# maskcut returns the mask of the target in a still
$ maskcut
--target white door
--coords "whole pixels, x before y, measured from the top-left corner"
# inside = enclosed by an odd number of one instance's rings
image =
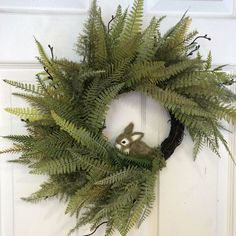
[[[158,197],[152,214],[140,229],[134,229],[128,236],[236,236],[236,231],[233,220],[236,213],[234,187],[234,168],[225,151],[221,150],[223,158],[219,159],[205,148],[194,163],[192,156],[193,145],[187,132],[183,142],[167,163],[167,167],[161,172],[156,190]],[[78,35],[81,31],[88,14],[90,0],[44,0],[40,1],[28,0],[0,0],[0,136],[11,134],[21,134],[24,130],[22,122],[4,112],[4,107],[25,105],[22,101],[11,96],[14,89],[3,83],[3,79],[23,81],[33,81],[34,74],[41,70],[35,59],[37,52],[33,37],[34,35],[46,48],[48,44],[54,45],[54,50],[57,57],[64,57],[74,60],[80,60],[73,50]],[[65,236],[68,231],[75,223],[75,219],[64,216],[65,205],[56,201],[46,201],[35,205],[23,202],[20,198],[28,195],[37,189],[39,184],[43,181],[43,177],[29,175],[27,169],[19,165],[7,163],[6,160],[15,157],[5,155],[0,161],[0,236]],[[145,23],[154,15],[168,15],[162,24],[162,31],[166,30],[175,23],[188,8],[193,20],[192,28],[197,28],[202,35],[208,34],[212,42],[201,40],[201,51],[206,54],[211,49],[215,65],[224,64],[230,64],[226,69],[230,72],[236,71],[236,5],[233,0],[145,0]],[[169,128],[168,117],[164,109],[151,99],[135,93],[130,95],[125,95],[120,99],[112,104],[107,119],[107,132],[112,140],[131,120],[135,123],[135,130],[145,132],[145,141],[150,145],[158,145],[168,134]],[[125,7],[132,5],[132,0],[101,0],[97,2],[102,8],[105,20],[109,20],[117,5],[120,4]],[[226,137],[233,151],[234,141],[234,133],[226,133]],[[89,233],[89,228],[83,228],[74,235],[80,236]],[[0,138],[0,148],[5,148],[9,146],[9,142]],[[97,231],[95,235],[103,236],[103,228]]]

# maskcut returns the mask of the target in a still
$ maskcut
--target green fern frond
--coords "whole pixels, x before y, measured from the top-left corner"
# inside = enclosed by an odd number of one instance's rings
[[[23,90],[27,92],[28,92],[35,94],[40,95],[43,93],[41,92],[39,87],[33,84],[28,83],[24,83],[10,80],[2,80],[5,82],[10,85]]]
[[[127,9],[126,9],[123,14],[122,11],[121,6],[118,6],[115,17],[111,25],[110,31],[109,33],[111,41],[111,47],[113,47],[117,45],[120,39],[120,37],[124,29],[126,17],[127,17]]]
[[[61,187],[53,182],[46,182],[41,185],[41,189],[31,195],[31,196],[24,198],[21,199],[28,202],[36,203],[42,200],[44,200],[48,198],[54,197],[58,195],[59,192],[60,194],[61,188]]]
[[[98,13],[98,9],[97,5],[96,0],[93,0],[91,6],[89,14],[89,18],[85,25],[84,32],[79,38],[77,44],[77,52],[83,57],[83,61],[86,61],[91,68],[94,68],[95,62],[96,41],[97,34],[96,29],[96,25],[95,27],[96,22],[96,18]]]
[[[84,117],[87,118],[91,111],[94,104],[95,99],[97,98],[97,94],[99,94],[100,90],[100,85],[101,81],[97,78],[95,78],[84,92],[83,98],[84,106],[83,113],[84,111]]]
[[[119,44],[113,49],[112,54],[112,62],[115,63],[119,62],[126,59],[127,60],[131,61],[135,59],[139,45],[140,45],[142,36],[141,34],[136,34],[138,35],[134,36],[128,40],[124,41],[121,40]]]
[[[115,231],[114,226],[112,223],[113,222],[109,222],[106,227],[105,236],[112,236]]]
[[[150,23],[150,24],[143,33],[142,38],[142,42],[137,51],[138,51],[137,60],[136,58],[137,63],[139,63],[145,61],[150,61],[154,58],[155,52],[155,45],[157,38],[157,31],[158,23],[155,17],[153,17],[153,18]]]
[[[13,96],[15,96],[19,97],[23,99],[33,107],[42,112],[43,113],[50,113],[50,110],[47,104],[48,103],[44,101],[46,100],[41,96],[37,96],[25,93],[12,93]]]
[[[40,61],[42,61],[45,66],[49,67],[51,66],[51,62],[47,55],[46,54],[40,42],[35,38],[35,40],[38,50],[39,53],[41,58]]]
[[[211,112],[219,119],[223,119],[229,122],[234,124],[236,121],[236,107],[231,105],[214,104],[210,104],[207,108],[209,112]]]
[[[164,90],[160,88],[152,86],[140,86],[142,87],[138,87],[138,90],[143,93],[151,96],[155,99],[161,103],[167,108],[175,113],[176,113],[176,110],[180,111],[184,114],[189,115],[201,116],[203,117],[210,118],[214,117],[214,115],[200,107],[197,103],[190,99],[172,91],[168,90]]]
[[[95,63],[96,63],[98,68],[102,68],[106,65],[108,64],[109,58],[107,45],[108,39],[107,31],[102,19],[100,10],[98,12],[95,23],[97,34],[97,39],[96,37],[97,42],[95,48],[96,49],[95,54]]]
[[[194,136],[193,142],[194,140],[193,156],[193,157],[195,161],[199,153],[203,147],[204,143],[203,139],[199,136],[195,137]]]
[[[72,137],[80,144],[83,146],[85,146],[89,149],[94,151],[95,152],[100,154],[101,156],[106,157],[107,155],[107,151],[109,147],[108,143],[100,137],[92,134],[88,131],[85,129],[81,127],[77,129],[75,125],[74,124],[67,121],[58,116],[55,112],[52,112],[52,116],[58,126],[63,130],[67,132]]]
[[[3,136],[3,138],[8,139],[14,142],[20,143],[24,143],[25,144],[31,142],[32,142],[33,137],[28,135],[6,135],[8,136]]]
[[[129,76],[130,79],[126,83],[127,86],[132,86],[138,84],[144,80],[149,80],[150,77],[156,76],[160,73],[164,73],[163,72],[165,69],[165,63],[161,61],[157,61],[155,62],[147,62],[139,63],[132,65],[130,69]]]
[[[198,63],[197,60],[185,60],[166,67],[164,62],[160,61],[152,62],[147,62],[140,64],[136,64],[132,66],[129,77],[130,77],[130,79],[127,83],[128,86],[134,86],[140,82],[145,84],[148,82],[147,81],[155,84],[158,83],[165,81],[181,73],[190,68],[197,63]]]
[[[149,155],[145,159],[143,155],[142,156],[136,155],[127,155],[123,153],[117,153],[117,159],[114,160],[117,165],[121,163],[125,163],[125,165],[135,165],[135,166],[149,169],[152,165],[152,161]],[[116,163],[116,162],[118,158],[119,163]]]
[[[7,112],[20,117],[21,118],[30,121],[48,120],[50,119],[50,115],[48,114],[43,114],[40,110],[33,108],[5,108],[5,112],[6,110]]]
[[[129,178],[135,174],[136,173],[137,175],[137,168],[129,166],[123,170],[116,172],[109,176],[103,179],[102,179],[95,183],[95,184],[100,185],[109,185],[114,183],[123,181],[124,179]]]
[[[107,174],[111,174],[115,169],[115,168],[105,162],[100,159],[95,159],[94,157],[86,156],[82,156],[81,158],[81,155],[75,152],[71,151],[72,156],[77,159],[77,162],[80,167],[81,168],[85,170],[91,174],[93,174],[93,172],[100,173],[102,176]]]
[[[211,69],[212,63],[212,59],[211,50],[208,54],[207,60],[206,61],[205,68],[204,68],[206,71]]]
[[[103,125],[104,119],[105,121],[106,112],[108,111],[110,103],[116,98],[119,92],[122,88],[125,85],[123,84],[120,84],[112,86],[101,93],[100,94],[93,102],[94,103],[93,108],[88,115],[87,122],[86,122],[88,126],[95,129],[96,131],[101,129]]]
[[[143,213],[143,209],[148,208],[149,208],[152,203],[154,202],[155,198],[156,197],[152,194],[154,193],[150,193],[150,189],[153,189],[155,182],[155,178],[149,176],[150,179],[147,182],[143,183],[142,183],[141,187],[140,187],[142,191],[139,197],[132,208],[132,211],[129,219],[125,227],[124,234],[127,234],[130,230],[132,228],[137,224],[142,217]]]
[[[105,89],[103,88],[108,88],[117,85],[125,83],[127,74],[127,71],[131,70],[130,69],[130,62],[129,57],[128,59],[124,59],[116,63],[110,65],[106,67],[105,73],[101,75],[100,86],[101,91]]]
[[[125,40],[126,39],[130,38],[134,35],[141,33],[142,22],[143,12],[143,0],[135,0],[131,10],[127,17],[126,24],[125,28],[123,32]]]
[[[29,166],[32,170],[29,172],[32,174],[46,174],[50,175],[67,174],[72,173],[77,171],[80,167],[76,158],[65,156],[66,157],[55,159],[53,159],[49,160],[45,159],[42,161]]]
[[[37,44],[38,51],[40,55],[41,56],[37,58],[40,63],[47,69],[53,78],[54,82],[63,82],[64,75],[61,72],[58,68],[57,64],[53,63],[51,59],[49,59],[43,48],[43,47],[39,41],[35,38],[36,46]]]
[[[26,147],[22,145],[16,144],[14,144],[13,147],[5,149],[0,151],[0,154],[4,154],[9,153],[13,154],[14,153],[20,153],[26,150]]]
[[[77,73],[75,72],[80,73],[82,69],[82,67],[80,63],[65,59],[65,58],[61,59],[56,59],[54,60],[56,64],[60,66],[63,70],[64,71],[69,74],[74,74]]]
[[[65,213],[68,214],[72,215],[79,211],[86,203],[92,199],[97,197],[104,192],[105,189],[103,187],[97,186],[92,185],[94,184],[88,183],[83,187],[75,192],[73,196],[71,197],[69,202],[68,203]],[[82,225],[82,223],[80,221],[78,225]],[[75,228],[78,227],[77,225]]]

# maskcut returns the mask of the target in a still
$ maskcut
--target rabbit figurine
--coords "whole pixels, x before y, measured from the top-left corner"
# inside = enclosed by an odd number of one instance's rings
[[[147,145],[147,144],[140,140],[143,138],[144,134],[145,133],[139,132],[133,132],[134,124],[131,122],[124,130],[124,132],[119,135],[116,139],[115,144],[116,148],[117,148],[123,152],[129,154],[134,154],[145,155],[150,153],[153,149]]]

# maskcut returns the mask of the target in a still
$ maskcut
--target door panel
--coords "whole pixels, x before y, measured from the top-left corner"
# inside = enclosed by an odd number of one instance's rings
[[[183,143],[181,145],[167,162],[167,167],[160,172],[156,187],[157,198],[151,215],[141,227],[130,232],[129,236],[200,236],[232,236],[236,234],[233,222],[236,211],[234,204],[236,194],[234,194],[235,184],[233,180],[235,174],[233,165],[224,149],[220,150],[223,157],[219,159],[207,149],[203,150],[196,161],[192,161],[192,142],[186,130]],[[74,60],[79,60],[79,56],[73,51],[76,40],[88,15],[87,11],[90,1],[59,1],[56,5],[54,1],[42,1],[38,2],[32,1],[0,1],[0,136],[24,132],[23,122],[3,111],[3,107],[16,106],[24,106],[22,100],[11,96],[11,92],[16,91],[4,83],[2,79],[22,81],[32,81],[35,73],[41,70],[35,59],[37,52],[33,37],[33,34],[46,48],[49,43],[54,46],[55,54],[58,58],[65,57]],[[37,189],[39,184],[46,178],[39,176],[28,175],[28,170],[22,166],[9,164],[6,160],[14,158],[14,155],[5,155],[0,161],[0,236],[64,236],[75,223],[75,219],[64,216],[65,205],[56,201],[45,201],[36,205],[23,202],[20,198],[28,195]],[[186,1],[191,7],[188,13],[193,16],[192,30],[197,28],[202,35],[207,34],[212,38],[211,42],[200,40],[201,50],[206,55],[208,50],[212,51],[215,65],[222,64],[230,64],[228,70],[234,73],[236,62],[236,37],[233,0],[214,1],[176,0],[163,1],[145,0],[145,25],[153,15],[167,14],[168,16],[163,22],[161,28],[163,32],[179,20],[182,14],[186,9]],[[136,93],[130,93],[122,96],[111,104],[106,121],[107,128],[105,134],[113,143],[115,138],[129,122],[134,121],[136,130],[145,133],[145,141],[151,146],[157,146],[167,137],[170,127],[168,114],[160,105],[151,99]],[[125,7],[132,4],[131,0],[113,1],[101,0],[97,3],[102,7],[105,20],[108,21],[117,5],[120,4]],[[234,129],[232,133],[224,133],[232,148],[235,142]],[[0,148],[9,147],[10,143],[0,137]],[[89,227],[83,227],[75,235],[81,235],[89,233]],[[105,229],[100,228],[95,235],[102,236]],[[219,8],[220,3],[223,7]]]

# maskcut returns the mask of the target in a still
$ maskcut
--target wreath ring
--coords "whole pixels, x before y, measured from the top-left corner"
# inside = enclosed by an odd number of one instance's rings
[[[27,108],[6,108],[6,111],[18,116],[24,121],[28,132],[28,135],[10,135],[5,137],[14,142],[13,147],[1,152],[20,152],[20,157],[13,161],[27,165],[33,174],[42,174],[48,176],[48,180],[42,184],[40,189],[24,200],[34,202],[48,198],[59,197],[67,202],[66,214],[75,215],[78,219],[78,224],[68,233],[71,234],[82,225],[91,224],[92,235],[101,225],[106,224],[105,236],[111,236],[116,228],[122,236],[126,236],[131,228],[145,220],[151,211],[155,196],[154,191],[157,172],[165,166],[167,160],[182,141],[185,128],[188,130],[195,144],[193,152],[194,158],[205,143],[218,155],[219,142],[222,142],[229,152],[227,144],[221,132],[222,125],[219,121],[223,119],[229,122],[234,122],[236,117],[236,110],[233,104],[236,100],[236,95],[226,87],[234,83],[234,77],[222,71],[222,67],[211,69],[211,53],[205,61],[200,54],[193,55],[199,48],[197,40],[201,38],[210,39],[206,36],[196,36],[197,32],[187,32],[191,19],[184,15],[179,22],[162,36],[159,30],[159,25],[163,17],[159,19],[153,18],[147,28],[142,31],[141,26],[143,11],[143,0],[135,0],[131,11],[122,11],[121,6],[117,8],[116,14],[105,28],[101,13],[94,0],[90,13],[90,17],[85,26],[85,30],[78,40],[77,50],[83,59],[80,63],[54,58],[53,47],[49,46],[51,53],[51,59],[47,56],[41,44],[36,40],[40,55],[38,59],[45,71],[36,75],[37,84],[26,84],[15,81],[4,80],[9,84],[27,92],[13,94],[25,99],[31,106]],[[138,91],[159,101],[169,112],[171,120],[171,127],[169,135],[159,147],[154,147],[149,154],[125,153],[119,150],[105,138],[103,134],[105,117],[111,101],[119,95],[132,91]]]

